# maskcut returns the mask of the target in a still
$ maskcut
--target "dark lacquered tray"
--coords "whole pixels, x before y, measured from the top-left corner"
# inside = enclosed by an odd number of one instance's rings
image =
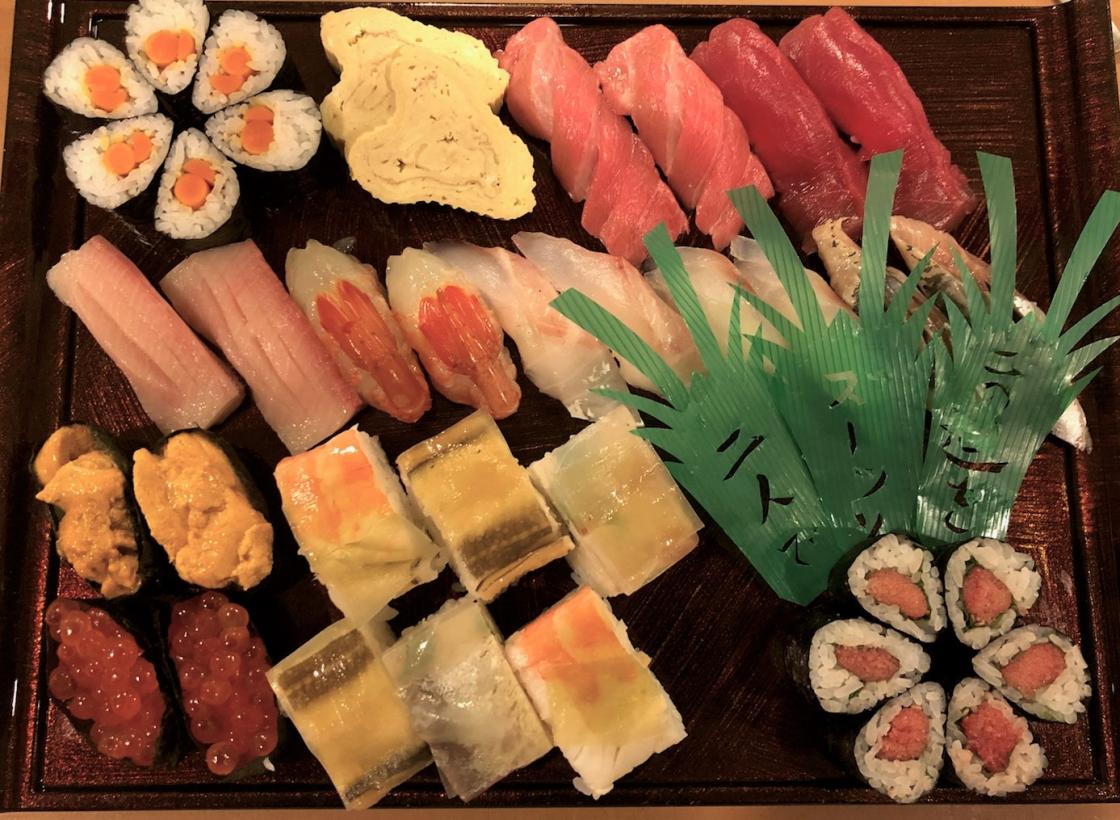
[[[75,124],[62,119],[39,93],[39,79],[49,59],[66,41],[92,30],[120,44],[126,3],[28,0],[17,7],[0,230],[0,658],[0,808],[145,808],[338,805],[325,776],[296,737],[276,761],[278,772],[227,785],[209,777],[197,752],[173,770],[141,771],[96,755],[46,696],[46,649],[40,621],[45,605],[57,595],[90,595],[89,589],[52,555],[46,513],[35,501],[25,469],[36,445],[59,423],[77,420],[102,424],[133,446],[151,443],[158,436],[115,367],[48,291],[42,275],[61,253],[99,232],[115,243],[155,280],[184,256],[183,247],[156,234],[142,212],[116,215],[85,206],[65,179],[59,151]],[[1064,6],[1025,10],[864,9],[855,15],[894,54],[924,102],[933,126],[975,182],[977,148],[1012,157],[1019,191],[1020,287],[1043,304],[1091,205],[1106,187],[1120,187],[1120,123],[1104,2],[1077,0]],[[601,804],[755,803],[880,800],[831,763],[819,738],[828,724],[794,692],[783,664],[786,629],[800,610],[778,601],[716,529],[707,527],[700,548],[659,580],[614,606],[684,716],[690,737],[623,780]],[[1010,540],[1034,556],[1044,575],[1044,593],[1033,615],[1080,640],[1093,671],[1096,694],[1076,726],[1033,723],[1052,763],[1044,779],[1021,798],[1032,802],[1118,799],[1116,677],[1120,666],[1116,547],[1120,504],[1117,355],[1114,350],[1084,400],[1097,445],[1087,457],[1049,441],[1033,465],[1013,515]],[[277,270],[291,245],[355,235],[358,255],[382,269],[386,256],[426,240],[460,237],[482,244],[506,243],[516,230],[542,230],[594,244],[579,228],[578,212],[550,174],[546,147],[534,141],[539,208],[526,218],[504,224],[432,206],[379,206],[348,180],[342,160],[325,144],[307,172],[287,176],[242,172],[243,232],[252,235]],[[742,13],[776,36],[813,10],[788,8],[468,5],[398,5],[421,20],[468,29],[496,48],[527,19],[549,12],[566,24],[569,41],[593,61],[640,26],[657,21],[670,25],[690,48],[714,22]],[[280,658],[336,617],[296,552],[270,491],[278,534],[276,573],[246,600],[274,658]],[[337,4],[314,2],[245,2],[280,27],[291,55],[279,85],[301,88],[320,100],[334,80],[317,40],[317,17]],[[476,802],[483,806],[589,804],[572,789],[569,767],[556,752],[504,780]],[[528,463],[580,427],[522,379],[526,395],[519,413],[500,424],[517,456]],[[568,567],[559,561],[524,580],[494,603],[493,614],[508,634],[571,589]],[[406,427],[370,410],[359,416],[364,430],[380,435],[391,457],[463,416],[465,409],[438,398],[422,423]],[[265,479],[284,451],[250,404],[220,428]],[[447,804],[432,768],[386,797],[387,807]],[[452,591],[449,571],[438,581],[405,596],[397,629],[434,610]],[[1085,303],[1097,304],[1117,290],[1115,245],[1086,290]],[[986,219],[978,211],[958,231],[968,249],[986,253]],[[945,784],[929,798],[941,802],[975,799],[961,789]]]

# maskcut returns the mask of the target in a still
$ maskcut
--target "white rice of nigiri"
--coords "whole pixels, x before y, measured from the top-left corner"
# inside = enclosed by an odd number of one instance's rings
[[[108,123],[68,144],[62,153],[67,176],[83,198],[92,204],[107,209],[113,209],[136,196],[151,183],[169,151],[173,129],[173,122],[163,115],[156,114]],[[152,148],[150,156],[125,176],[120,176],[109,169],[104,162],[104,154],[112,144],[124,140],[137,131],[143,132],[151,140]]]
[[[263,91],[270,86],[283,64],[286,56],[284,41],[277,29],[251,12],[230,10],[223,13],[218,19],[205,43],[199,66],[198,76],[192,94],[192,101],[196,108],[207,115],[226,106],[240,102]],[[211,78],[221,70],[220,58],[223,48],[243,46],[250,54],[249,67],[253,72],[236,92],[227,95],[214,88]]]
[[[120,119],[155,113],[158,105],[154,90],[122,52],[107,42],[88,37],[80,37],[68,44],[52,61],[44,74],[43,82],[44,94],[55,103],[83,116],[94,118]],[[128,100],[109,111],[94,106],[85,82],[86,71],[101,65],[107,65],[117,70],[122,88],[127,92]]]
[[[159,90],[169,94],[177,94],[189,85],[198,65],[198,59],[209,24],[209,12],[202,0],[140,0],[129,6],[125,22],[126,34],[126,48],[130,57],[143,76]],[[193,52],[184,59],[178,59],[162,68],[149,57],[146,47],[149,38],[159,32],[164,31],[185,32],[193,39]]]

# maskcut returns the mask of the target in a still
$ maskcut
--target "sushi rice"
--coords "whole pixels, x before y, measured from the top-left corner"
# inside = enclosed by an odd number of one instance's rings
[[[171,120],[159,113],[108,123],[68,144],[62,153],[67,176],[84,199],[96,206],[113,210],[136,196],[148,187],[168,154],[174,126]],[[119,175],[107,166],[105,154],[111,145],[126,141],[137,132],[142,132],[150,141],[150,154],[125,175]]]
[[[158,191],[155,218],[156,229],[169,236],[180,239],[196,239],[208,236],[228,221],[239,198],[239,185],[233,163],[227,158],[197,129],[189,129],[176,137],[165,163]],[[201,207],[194,209],[177,199],[174,190],[184,164],[188,159],[204,159],[215,171],[215,181]]]
[[[890,534],[881,538],[857,556],[848,571],[848,587],[858,602],[870,615],[904,633],[924,642],[932,642],[946,622],[941,579],[931,553],[915,545],[905,538]],[[925,595],[929,608],[928,616],[918,619],[907,617],[898,606],[878,601],[868,590],[868,579],[876,570],[896,570],[919,587]]]
[[[53,102],[78,114],[93,118],[121,119],[155,113],[158,105],[154,90],[123,53],[109,43],[89,37],[80,37],[68,44],[52,61],[45,72],[43,82],[44,92]],[[118,73],[120,86],[127,94],[127,99],[109,110],[97,107],[94,103],[86,82],[87,72],[100,66],[108,66]]]
[[[191,82],[198,64],[198,59],[209,24],[209,12],[202,0],[142,0],[129,6],[125,22],[126,48],[131,59],[145,79],[162,92],[176,94],[184,90]],[[193,41],[193,53],[160,67],[148,54],[149,38],[162,32],[189,36]]]
[[[1041,776],[1047,765],[1047,760],[1043,749],[1035,743],[1026,720],[1016,714],[1005,700],[982,681],[975,678],[965,678],[954,689],[949,702],[946,734],[948,755],[957,776],[966,787],[982,795],[998,797],[1023,791]],[[960,724],[962,719],[982,706],[986,702],[990,703],[1019,729],[1021,737],[1011,752],[1006,769],[999,772],[988,772],[979,756],[969,748],[968,740]]]
[[[207,115],[229,105],[240,102],[265,90],[272,83],[283,64],[286,56],[285,44],[278,30],[251,12],[230,10],[221,15],[206,40],[199,67],[198,77],[192,92],[192,101],[196,108]],[[248,67],[250,73],[237,90],[227,94],[215,88],[213,80],[222,71],[221,56],[222,49],[243,47],[249,54]]]
[[[973,666],[976,673],[1025,711],[1045,720],[1074,723],[1080,713],[1085,711],[1084,701],[1091,693],[1087,665],[1079,647],[1062,634],[1048,627],[1030,625],[1016,629],[990,644],[973,658]],[[1061,650],[1066,666],[1053,682],[1041,688],[1032,696],[1028,696],[1006,682],[1002,669],[1027,648],[1048,642]]]
[[[878,710],[857,736],[853,750],[858,769],[871,787],[898,803],[911,803],[933,790],[942,769],[945,741],[946,701],[944,690],[938,683],[929,682],[920,684],[889,701]],[[929,736],[920,757],[912,760],[890,760],[879,757],[883,742],[891,727],[891,722],[905,707],[919,707],[929,721]]]
[[[945,571],[945,602],[949,618],[960,642],[973,649],[981,649],[993,639],[1005,634],[1012,628],[1018,616],[1025,615],[1037,600],[1041,589],[1041,578],[1031,557],[1016,550],[1008,544],[989,538],[980,538],[966,543],[956,549],[948,560]],[[962,593],[965,577],[974,564],[985,568],[1007,587],[1012,597],[1012,606],[989,624],[974,624],[965,611]]]
[[[826,712],[854,714],[864,711],[885,699],[900,694],[918,683],[930,667],[930,656],[917,644],[895,631],[862,619],[834,620],[817,630],[811,640],[808,662],[810,684],[821,706]],[[837,645],[874,647],[888,651],[899,663],[899,670],[887,680],[875,682],[865,682],[839,664],[834,650]]]
[[[235,162],[264,171],[290,171],[304,167],[318,149],[322,128],[319,108],[311,97],[288,90],[277,90],[262,93],[220,111],[210,117],[205,126],[207,135],[218,148]],[[272,141],[264,153],[251,153],[242,145],[242,133],[246,125],[246,114],[252,107],[267,107],[272,113]]]

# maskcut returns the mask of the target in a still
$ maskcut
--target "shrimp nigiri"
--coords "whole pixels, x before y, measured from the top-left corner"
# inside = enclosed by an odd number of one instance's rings
[[[433,254],[416,248],[409,248],[388,260],[386,282],[390,303],[409,342],[419,355],[435,386],[448,399],[484,410],[497,420],[516,412],[522,392],[516,380],[517,372],[503,341],[501,325],[477,289],[465,275]]]
[[[311,239],[305,248],[294,248],[289,251],[285,264],[285,282],[293,298],[307,316],[320,339],[331,353],[344,377],[367,403],[402,421],[415,422],[431,407],[429,388],[418,363],[390,309],[373,268],[333,248]]]
[[[532,262],[501,248],[482,248],[466,242],[427,243],[424,248],[457,269],[477,287],[505,330],[516,343],[526,375],[543,392],[561,401],[574,417],[589,420],[600,418],[618,405],[613,401],[590,391],[598,387],[624,392],[627,388],[616,363],[607,348],[549,305],[558,294],[546,277]]]
[[[682,318],[675,310],[659,298],[650,285],[634,267],[624,259],[588,250],[570,241],[540,233],[521,232],[513,237],[513,241],[524,256],[537,265],[557,290],[577,289],[610,312],[650,345],[687,385],[693,372],[703,370],[699,354]],[[652,382],[631,363],[621,359],[621,374],[628,383],[640,389],[657,392]]]

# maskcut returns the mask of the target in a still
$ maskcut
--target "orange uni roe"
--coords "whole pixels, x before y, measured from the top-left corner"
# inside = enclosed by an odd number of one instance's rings
[[[92,105],[98,109],[110,113],[129,101],[129,93],[122,87],[120,71],[115,67],[105,64],[101,64],[88,67],[84,76],[84,83]]]
[[[246,111],[241,136],[243,150],[248,154],[259,155],[266,153],[271,146],[274,139],[274,112],[268,106],[261,104],[253,104]]]
[[[158,68],[163,69],[176,62],[187,59],[196,52],[196,45],[194,35],[186,30],[173,31],[168,29],[162,29],[150,35],[145,41],[143,49],[144,53]]]
[[[197,210],[203,206],[216,181],[216,172],[212,165],[204,159],[198,158],[186,159],[180,169],[180,174],[173,187],[173,194],[177,200],[193,210]]]
[[[246,80],[255,73],[249,64],[253,57],[243,45],[233,45],[221,49],[218,56],[219,70],[210,76],[211,84],[215,90],[224,95],[229,96],[241,90]]]

